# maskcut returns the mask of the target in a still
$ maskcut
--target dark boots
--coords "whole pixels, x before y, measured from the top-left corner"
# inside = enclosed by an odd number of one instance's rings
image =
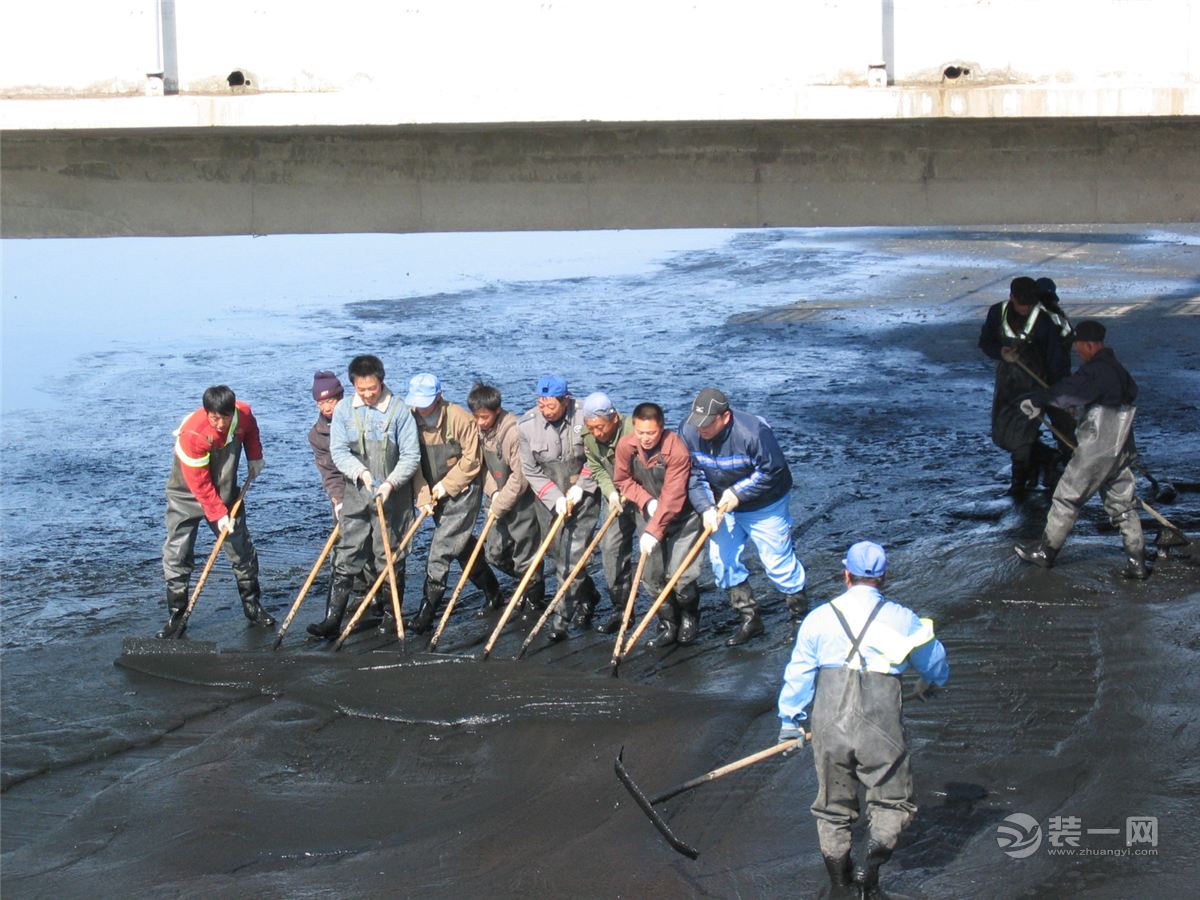
[[[309,624],[306,630],[312,636],[323,639],[331,639],[338,636],[351,591],[351,582],[341,580],[334,578],[330,585],[326,606],[325,617],[321,622]]]
[[[381,595],[383,611],[381,619],[377,627],[377,634],[386,637],[398,637],[398,631],[395,613],[392,603],[390,584],[387,577],[377,597]],[[402,612],[405,589],[405,570],[399,567],[395,569],[397,593],[399,597],[399,603]]]
[[[797,623],[801,621],[807,613],[808,609],[808,602],[805,590],[801,589],[800,591],[794,594],[786,594],[785,598],[791,619],[793,623]]]
[[[1014,551],[1023,560],[1043,568],[1049,568],[1053,566],[1058,551],[1047,544],[1043,539],[1038,542],[1014,546]]]
[[[575,610],[571,623],[581,630],[587,630],[591,629],[595,608],[600,598],[594,584],[589,580],[584,586],[583,595]]]
[[[261,605],[261,591],[257,579],[250,581],[238,581],[238,588],[243,607],[244,615],[251,624],[266,627],[272,627],[276,624],[274,619]]]
[[[1123,578],[1133,580],[1144,580],[1150,577],[1151,571],[1141,556],[1131,556],[1127,558],[1126,566],[1118,571],[1118,575]]]
[[[599,633],[609,635],[619,632],[624,612],[623,608],[614,607],[611,612],[607,620],[602,624],[597,624],[594,629]]]
[[[823,857],[826,868],[830,878],[831,886],[828,896],[832,900],[859,900],[861,894],[858,885],[854,883],[852,872],[852,863],[849,853],[843,856],[835,858],[831,857]]]
[[[501,587],[494,573],[489,566],[483,565],[478,567],[469,580],[484,594],[484,603],[476,613],[476,618],[483,618],[504,606],[504,599]]]
[[[737,632],[724,643],[728,647],[738,646],[765,632],[762,621],[757,610],[757,605],[751,589],[746,581],[734,586],[729,591],[731,605],[736,609],[741,617],[741,623]]]
[[[167,584],[167,602],[169,617],[162,630],[158,633],[157,637],[167,639],[180,637],[186,629],[185,614],[188,602],[188,587],[186,583],[181,585],[175,584]]]
[[[857,868],[854,874],[854,878],[862,893],[863,900],[887,900],[888,896],[879,886],[879,868],[891,858],[893,850],[882,846],[872,839],[868,844],[868,853],[866,864]]]
[[[678,635],[677,640],[680,645],[688,645],[694,642],[698,632],[699,620],[699,606],[700,602],[698,586],[693,582],[675,594],[680,613]]]
[[[546,608],[545,587],[545,581],[539,578],[528,585],[522,601],[522,610],[519,620],[522,625],[531,626],[536,623]]]
[[[438,606],[443,598],[446,588],[444,583],[436,582],[426,579],[424,586],[421,604],[415,616],[405,621],[405,627],[414,634],[423,634],[429,631],[436,614]]]
[[[678,611],[672,603],[663,603],[658,614],[659,624],[657,633],[647,642],[647,646],[652,649],[660,649],[676,644],[678,632],[677,622],[679,617]]]

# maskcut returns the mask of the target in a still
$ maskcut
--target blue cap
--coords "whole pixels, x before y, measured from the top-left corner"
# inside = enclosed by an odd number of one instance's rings
[[[540,377],[537,383],[537,388],[536,392],[538,396],[559,398],[567,396],[568,392],[568,387],[566,379],[558,375],[546,374]]]
[[[860,541],[850,547],[843,562],[845,569],[855,576],[862,577],[878,578],[884,575],[887,565],[886,553],[881,546],[870,541]]]
[[[420,373],[410,379],[408,392],[404,400],[407,406],[419,409],[426,408],[434,404],[441,390],[440,381],[437,376],[430,373]]]
[[[616,409],[607,394],[603,392],[595,392],[588,395],[582,402],[582,416],[585,421],[597,418],[609,418],[616,414]]]

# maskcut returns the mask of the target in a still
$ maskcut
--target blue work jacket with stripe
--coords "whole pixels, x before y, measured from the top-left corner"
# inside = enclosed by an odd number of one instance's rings
[[[754,511],[774,503],[790,491],[793,481],[786,461],[770,426],[760,417],[733,409],[730,424],[711,441],[701,438],[696,427],[684,422],[677,431],[690,452],[692,466],[688,489],[689,499],[699,514],[715,506],[725,489],[731,489],[739,499],[738,510]]]

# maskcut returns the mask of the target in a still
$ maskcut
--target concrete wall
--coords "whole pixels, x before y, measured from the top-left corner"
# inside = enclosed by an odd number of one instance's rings
[[[869,63],[884,61],[893,80],[901,84],[939,82],[947,64],[962,64],[976,83],[1083,84],[1111,82],[1160,86],[1200,81],[1200,0],[864,0],[441,0],[400,3],[389,0],[360,0],[340,5],[318,0],[70,0],[13,3],[0,11],[0,94],[23,96],[141,93],[147,76],[166,64],[183,92],[228,92],[227,77],[235,68],[247,73],[251,90],[309,92],[368,90],[397,96],[436,96],[448,113],[426,121],[510,121],[512,117],[494,113],[518,97],[532,111],[520,120],[680,119],[679,109],[725,109],[703,118],[753,118],[754,97],[786,95],[811,85],[864,83]]]
[[[377,128],[183,129],[129,132],[13,132],[0,135],[2,223],[5,237],[436,231],[894,224],[1076,223],[1198,221],[1200,210],[1200,118],[1039,120],[947,119],[837,122],[663,123]]]

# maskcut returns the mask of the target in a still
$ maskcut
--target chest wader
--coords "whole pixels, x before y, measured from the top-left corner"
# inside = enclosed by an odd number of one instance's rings
[[[552,546],[550,554],[559,580],[564,580],[584,552],[597,523],[599,504],[594,492],[584,494],[560,530]],[[555,641],[564,639],[578,603],[594,610],[599,595],[591,576],[585,568],[568,589],[553,618],[549,639]],[[580,458],[568,461],[554,460],[539,461],[539,466],[564,494],[578,481],[584,463]],[[535,507],[544,534],[548,533],[555,515],[540,501]]]
[[[535,505],[539,505],[531,490],[526,489],[518,497],[512,509],[503,516],[496,519],[486,537],[484,554],[488,563],[514,578],[521,578],[532,564],[541,536]],[[497,448],[492,450],[485,445],[483,451],[485,463],[495,482],[497,493],[504,488],[512,474],[512,470]],[[526,599],[539,610],[545,607],[545,586],[541,563],[527,587]],[[477,613],[478,618],[486,616],[491,607],[491,598]]]
[[[1121,573],[1137,578],[1144,577],[1144,535],[1135,507],[1137,501],[1135,477],[1129,466],[1136,455],[1133,427],[1136,406],[1109,407],[1094,405],[1089,407],[1077,431],[1079,443],[1055,489],[1043,537],[1045,547],[1052,559],[1065,542],[1083,506],[1094,493],[1101,492],[1105,511],[1113,525],[1119,529],[1130,567]]]
[[[468,563],[473,547],[471,532],[479,512],[483,495],[477,479],[457,496],[441,498],[434,506],[435,527],[427,555],[426,573],[420,606],[415,616],[406,621],[406,626],[415,634],[423,634],[429,630],[445,592],[450,563],[456,559],[463,568]],[[449,409],[443,411],[439,433],[440,443],[421,442],[421,465],[423,474],[430,488],[443,480],[463,456],[461,444],[446,433]],[[491,571],[482,560],[477,560],[470,574],[470,581],[488,597],[499,603],[500,587]]]
[[[596,628],[602,633],[614,633],[619,629],[624,607],[632,583],[632,570],[633,542],[637,529],[637,522],[633,505],[623,506],[622,511],[616,518],[601,539],[599,547],[604,575],[610,598],[611,612],[607,621]],[[585,596],[577,608],[574,623],[579,628],[586,629],[590,627],[595,608],[595,602],[590,602]],[[615,470],[615,444],[618,434],[608,448],[612,453],[602,453],[602,464],[611,480]],[[608,516],[608,497],[603,497],[604,517]],[[597,503],[597,519],[601,518]]]
[[[359,481],[347,480],[344,487],[341,532],[334,560],[334,572],[323,622],[310,624],[306,630],[315,637],[332,638],[338,635],[345,610],[356,579],[373,558],[376,572],[387,571],[387,558],[375,506],[374,491],[364,488]],[[399,449],[389,436],[395,417],[403,407],[393,395],[382,428],[384,439],[368,439],[365,417],[361,408],[353,408],[354,421],[358,431],[357,441],[351,438],[350,453],[369,470],[375,485],[379,485],[394,468],[399,460]],[[397,589],[403,602],[405,568],[402,562],[408,552],[400,553],[397,548],[401,533],[411,518],[412,501],[411,484],[407,483],[393,490],[384,506],[384,517],[396,563],[395,572]],[[383,618],[379,626],[380,634],[395,635],[395,625],[390,605],[385,602]]]
[[[854,874],[865,893],[878,885],[878,868],[890,858],[899,836],[917,810],[901,719],[901,685],[899,676],[867,670],[860,646],[884,601],[879,598],[858,635],[854,635],[841,611],[830,605],[852,645],[843,666],[819,668],[812,715],[813,751],[819,791],[810,811],[816,816],[820,848],[831,875],[848,870],[852,836],[851,829],[859,815],[858,784],[864,785],[869,823],[868,862]]]
[[[187,605],[190,576],[194,568],[194,550],[199,524],[204,517],[203,509],[183,479],[182,464],[208,467],[214,488],[228,510],[239,495],[237,472],[243,444],[235,433],[239,419],[235,412],[226,436],[225,447],[210,449],[207,461],[184,461],[177,443],[171,472],[166,487],[166,521],[167,535],[163,548],[163,567],[170,618],[159,636],[178,637],[186,626],[182,617]],[[247,528],[244,503],[223,546],[230,559],[246,618],[255,624],[274,625],[274,620],[262,609],[258,557]],[[208,522],[210,528],[216,536],[216,523]]]

